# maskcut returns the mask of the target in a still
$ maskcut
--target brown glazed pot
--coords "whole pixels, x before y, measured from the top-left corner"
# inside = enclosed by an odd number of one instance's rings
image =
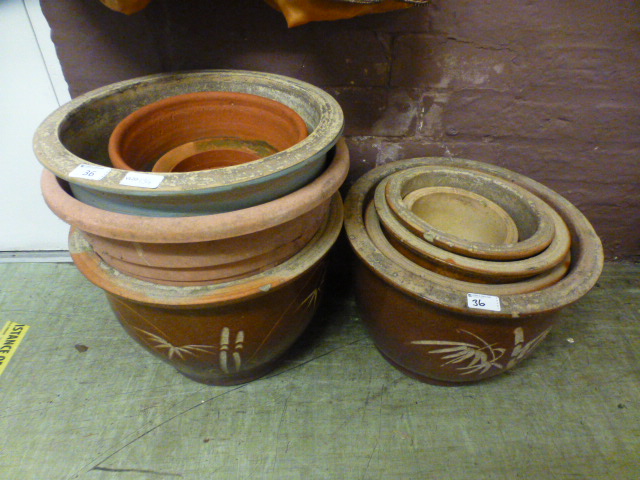
[[[421,158],[396,162],[377,168],[361,177],[351,189],[345,203],[345,227],[350,242],[358,258],[356,289],[362,317],[379,351],[394,366],[411,376],[426,382],[450,384],[483,380],[510,369],[533,352],[550,330],[562,308],[578,300],[595,285],[603,266],[603,254],[601,242],[589,222],[570,202],[546,187],[524,176],[500,167],[468,160],[445,158]],[[444,286],[407,270],[384,255],[376,247],[367,233],[364,221],[365,206],[371,201],[376,187],[381,180],[398,171],[420,165],[444,165],[492,174],[521,186],[542,199],[561,216],[571,232],[571,265],[566,276],[549,287],[531,293],[502,295],[498,297],[499,310],[493,311],[480,308],[469,291],[450,285]]]
[[[104,290],[113,310],[127,333],[147,350],[173,366],[181,373],[196,381],[216,385],[232,385],[248,382],[264,375],[274,368],[276,362],[299,337],[310,321],[318,305],[324,277],[324,258],[340,233],[342,222],[342,203],[337,193],[333,198],[330,214],[325,224],[312,240],[297,254],[279,266],[243,280],[203,287],[172,287],[146,282],[121,274],[101,261],[77,230],[72,230],[70,237],[70,251],[77,267],[90,281]]]
[[[441,274],[465,281],[484,283],[503,283],[512,282],[540,275],[553,269],[564,261],[570,249],[570,233],[562,218],[542,201],[539,208],[546,210],[545,216],[551,219],[555,234],[549,246],[536,255],[518,260],[504,261],[477,259],[458,254],[438,247],[416,235],[403,225],[393,213],[386,201],[387,184],[391,181],[391,176],[380,181],[375,190],[375,206],[386,235],[395,248],[417,264]]]
[[[300,250],[318,230],[328,214],[330,200],[346,178],[349,166],[349,156],[346,142],[342,139],[338,143],[329,167],[311,183],[290,194],[267,203],[241,210],[210,215],[186,217],[151,217],[122,214],[96,208],[76,200],[65,188],[64,183],[45,170],[42,177],[42,192],[48,207],[60,218],[81,231],[96,253],[109,265],[124,273],[141,279],[169,285],[200,285],[223,282],[252,275],[283,262]]]
[[[135,111],[123,119],[115,128],[109,139],[109,156],[114,167],[129,170],[151,171],[159,172],[204,170],[242,164],[268,156],[291,147],[304,139],[308,134],[305,122],[294,110],[275,100],[247,93],[210,91],[177,95],[154,102]],[[162,158],[161,165],[155,165]]]
[[[530,257],[539,253],[549,246],[555,235],[554,225],[548,208],[532,194],[519,187],[494,176],[477,172],[471,173],[463,170],[440,166],[414,167],[391,175],[386,184],[385,199],[391,209],[404,225],[421,238],[443,249],[473,258],[493,260],[517,260]],[[481,196],[496,204],[507,212],[518,228],[518,242],[503,244],[493,244],[470,241],[433,226],[411,211],[402,200],[412,192],[427,187],[442,187],[444,186],[463,189]]]

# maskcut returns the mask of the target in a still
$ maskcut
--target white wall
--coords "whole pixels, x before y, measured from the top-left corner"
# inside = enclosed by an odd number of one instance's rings
[[[41,12],[38,0],[0,0],[0,112],[4,117],[0,123],[0,252],[66,250],[68,226],[58,219],[49,211],[41,197],[39,183],[41,168],[32,151],[32,139],[34,131],[42,120],[60,105],[70,99],[50,37],[49,28]],[[4,258],[16,256],[4,254]]]

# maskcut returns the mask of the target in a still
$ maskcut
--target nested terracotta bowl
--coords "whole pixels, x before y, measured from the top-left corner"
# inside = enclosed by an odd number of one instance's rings
[[[474,244],[491,244],[500,245],[516,243],[518,239],[518,228],[509,214],[498,205],[482,196],[460,188],[435,186],[420,188],[409,193],[402,200],[408,210],[435,230],[440,231]],[[398,216],[403,221],[403,212],[395,212]],[[410,226],[410,220],[404,224]]]
[[[538,254],[524,259],[507,261],[487,260],[469,257],[443,249],[416,235],[403,224],[391,210],[386,200],[387,185],[392,180],[390,176],[381,180],[375,189],[374,198],[376,209],[386,235],[395,248],[417,264],[441,274],[465,281],[483,283],[508,283],[540,275],[553,269],[564,261],[570,248],[570,232],[561,217],[542,201],[539,206],[545,217],[550,218],[553,226],[554,235],[550,245]],[[472,176],[476,172],[467,172]]]
[[[294,110],[279,102],[264,97],[245,93],[212,91],[178,95],[154,102],[131,113],[116,126],[109,139],[109,156],[114,167],[129,170],[165,172],[178,171],[193,171],[234,166],[257,160],[287,149],[304,139],[308,134],[305,122]]]
[[[311,183],[288,195],[260,205],[236,211],[202,216],[180,217],[150,217],[130,215],[102,210],[80,202],[71,195],[63,182],[45,170],[42,177],[42,191],[47,205],[60,218],[81,231],[94,250],[106,263],[124,273],[141,279],[169,285],[198,285],[223,282],[252,275],[283,262],[303,248],[320,227],[328,214],[330,200],[346,178],[349,166],[349,156],[345,141],[340,140],[328,168]]]
[[[426,241],[446,250],[473,258],[493,260],[517,260],[527,258],[537,254],[549,246],[555,235],[554,224],[543,202],[524,189],[491,175],[440,166],[426,166],[404,170],[390,176],[386,184],[385,199],[394,214],[407,228]],[[499,211],[476,197],[474,202],[458,194],[453,197],[467,202],[456,202],[461,208],[456,212],[441,208],[430,212],[430,219],[440,216],[439,225],[434,225],[407,207],[404,198],[413,192],[426,187],[442,187],[446,186],[467,191],[484,198],[503,209],[516,225],[518,232],[518,241],[510,243],[499,243],[479,242],[474,239],[482,232],[486,238],[489,219],[494,219],[494,225],[499,225],[500,219]],[[471,237],[465,239],[461,234]]]
[[[468,160],[445,158],[421,158],[396,162],[377,168],[361,177],[350,190],[345,205],[345,226],[348,238],[358,259],[356,290],[362,317],[379,351],[393,365],[407,374],[426,382],[450,384],[483,380],[512,368],[534,351],[560,316],[561,309],[580,299],[595,285],[603,266],[603,254],[601,242],[587,219],[568,201],[550,189],[524,176],[500,167]],[[480,297],[476,292],[450,284],[443,285],[408,270],[385,255],[376,247],[366,229],[364,218],[366,205],[370,202],[380,181],[397,171],[420,165],[443,165],[492,174],[521,186],[540,198],[562,217],[571,234],[571,265],[566,275],[554,284],[533,292]]]
[[[339,139],[344,127],[343,113],[337,101],[325,91],[302,81],[274,74],[228,70],[207,70],[194,72],[158,74],[108,85],[78,97],[53,112],[37,129],[34,138],[34,150],[39,161],[56,176],[68,182],[75,198],[89,205],[116,212],[148,216],[204,215],[241,209],[267,202],[297,190],[318,176],[326,166],[326,155]],[[127,116],[146,105],[174,96],[205,91],[234,92],[260,96],[283,104],[295,111],[305,122],[309,135],[295,145],[261,159],[222,168],[190,172],[146,173],[152,178],[135,175],[134,185],[129,185],[133,172],[111,167],[108,151],[109,139],[115,127]],[[88,174],[82,166],[108,168],[98,174]]]
[[[139,280],[121,273],[102,262],[77,230],[72,230],[70,237],[70,251],[77,268],[93,283],[104,290],[113,310],[127,333],[148,351],[174,367],[181,373],[196,381],[217,385],[230,385],[248,382],[264,375],[274,368],[277,361],[300,336],[310,321],[318,306],[324,278],[324,258],[340,233],[342,222],[342,204],[338,193],[333,198],[330,214],[325,224],[308,244],[296,255],[277,267],[245,279],[204,287],[185,287],[165,286]]]
[[[422,267],[419,263],[415,263],[407,256],[395,248],[385,235],[381,226],[380,221],[373,202],[370,202],[365,211],[364,221],[367,233],[377,249],[396,264],[428,281],[433,282],[447,288],[453,286],[457,288],[480,294],[495,295],[519,294],[533,292],[547,287],[554,284],[566,275],[570,266],[570,254],[568,253],[561,263],[548,271],[532,277],[509,283],[496,284],[472,282],[453,278],[445,273],[441,273],[434,269]]]

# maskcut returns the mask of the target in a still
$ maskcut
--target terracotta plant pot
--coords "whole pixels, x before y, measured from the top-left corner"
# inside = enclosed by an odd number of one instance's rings
[[[541,202],[539,207],[545,212],[543,216],[551,218],[554,234],[550,245],[539,254],[519,260],[501,261],[477,259],[454,253],[438,247],[416,235],[402,224],[386,202],[387,185],[391,180],[391,176],[382,180],[375,190],[375,206],[387,236],[396,249],[419,265],[450,277],[471,282],[488,283],[508,283],[540,275],[553,269],[564,261],[570,248],[570,233],[562,218],[547,205]],[[498,246],[485,245],[484,247],[494,248]]]
[[[341,136],[344,126],[343,112],[335,99],[321,89],[295,79],[266,73],[226,70],[207,70],[197,72],[160,74],[134,79],[103,87],[76,98],[53,112],[37,129],[34,139],[34,150],[39,161],[56,176],[68,182],[75,197],[84,203],[110,211],[149,216],[205,215],[241,209],[267,202],[297,190],[318,176],[326,166],[326,156]],[[138,184],[132,186],[121,183],[130,172],[122,169],[111,168],[102,172],[104,176],[78,174],[81,165],[111,167],[108,151],[109,138],[116,127],[125,117],[151,103],[179,95],[207,91],[246,93],[273,100],[295,111],[305,121],[309,136],[290,147],[264,158],[223,168],[189,172],[165,173],[146,173],[160,184],[153,188]]]
[[[446,384],[483,380],[510,369],[533,352],[548,333],[562,308],[578,300],[594,286],[603,268],[603,253],[600,241],[589,222],[572,204],[556,193],[531,179],[499,167],[469,160],[445,158],[422,158],[392,163],[375,169],[359,179],[349,193],[345,206],[345,227],[350,242],[359,260],[356,287],[362,317],[378,349],[387,360],[403,372],[423,381]],[[530,293],[502,295],[498,297],[479,298],[465,288],[460,289],[453,284],[442,285],[409,271],[380,252],[367,233],[364,219],[365,209],[380,182],[395,172],[419,165],[444,165],[451,167],[492,174],[521,186],[540,198],[562,217],[571,232],[571,264],[567,275],[552,285]]]
[[[109,139],[109,156],[114,167],[129,170],[165,172],[176,171],[192,171],[226,167],[250,162],[290,148],[308,136],[305,122],[294,110],[279,102],[260,96],[234,92],[199,92],[170,97],[150,104],[133,112],[118,124]],[[160,165],[155,164],[161,158]]]
[[[425,187],[413,191],[404,197],[403,201],[409,211],[437,231],[441,231],[470,243],[475,244],[483,243],[500,245],[516,243],[518,239],[518,230],[516,224],[506,211],[496,204],[481,196],[460,188],[448,187]]]
[[[396,264],[430,282],[438,284],[445,288],[454,287],[460,290],[489,295],[510,295],[534,292],[552,285],[565,276],[570,266],[570,253],[566,256],[560,264],[546,272],[518,281],[507,283],[480,283],[462,278],[458,279],[450,277],[449,272],[443,272],[429,267],[425,268],[394,247],[384,234],[374,204],[370,202],[365,212],[365,225],[367,233],[378,250]]]
[[[468,257],[493,260],[516,260],[530,257],[539,253],[549,246],[555,234],[554,226],[549,211],[541,201],[524,189],[491,175],[438,166],[409,168],[390,176],[386,185],[385,199],[391,209],[401,222],[413,232],[425,240],[439,247]],[[427,187],[443,187],[443,186],[461,189],[480,196],[502,208],[515,223],[518,230],[518,242],[494,244],[466,239],[452,232],[460,218],[460,212],[446,218],[444,228],[437,228],[407,208],[404,198],[414,191]],[[473,217],[478,218],[491,212],[495,215],[496,211],[489,208],[490,204],[476,199],[475,203],[466,202],[462,207],[468,211],[464,222],[456,231],[466,230],[469,234],[473,224]],[[481,228],[487,225],[487,218],[483,218],[476,225]],[[478,208],[474,211],[470,211],[473,205]],[[440,216],[444,210],[440,208]]]
[[[254,274],[283,262],[300,250],[316,232],[326,217],[330,200],[346,178],[349,166],[349,156],[345,141],[340,140],[327,170],[311,183],[288,195],[264,204],[236,211],[203,216],[183,217],[143,217],[101,210],[76,200],[65,188],[64,183],[45,170],[42,179],[42,191],[47,205],[58,217],[83,232],[86,239],[105,262],[123,273],[146,280],[171,285],[219,283]]]
[[[77,231],[72,231],[70,238],[70,251],[77,267],[90,281],[104,290],[115,313],[127,333],[147,350],[173,366],[181,373],[196,381],[217,385],[230,385],[248,382],[264,375],[274,368],[276,362],[300,336],[313,316],[319,301],[324,275],[324,258],[340,232],[342,223],[342,206],[339,194],[335,194],[326,223],[306,247],[291,259],[272,269],[242,280],[206,287],[172,287],[141,281],[120,273],[103,263]]]

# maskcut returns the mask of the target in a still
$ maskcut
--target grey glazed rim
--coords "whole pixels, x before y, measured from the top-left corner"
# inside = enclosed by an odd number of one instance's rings
[[[51,113],[39,126],[34,135],[33,146],[38,160],[57,177],[92,190],[117,193],[141,193],[154,196],[168,195],[186,190],[199,193],[205,193],[210,190],[227,189],[235,184],[250,182],[254,179],[276,175],[283,170],[294,167],[319,154],[326,154],[342,134],[344,126],[344,115],[338,103],[331,95],[319,88],[299,80],[275,74],[235,70],[203,70],[198,71],[158,74],[136,78],[105,86],[79,96]],[[310,120],[316,120],[316,124],[306,139],[291,147],[268,157],[245,164],[215,170],[179,173],[162,173],[164,179],[159,187],[151,191],[145,188],[119,185],[129,171],[113,168],[104,179],[99,182],[69,176],[70,172],[82,164],[110,167],[106,150],[93,158],[83,158],[68,149],[61,138],[82,109],[93,107],[94,121],[115,125],[129,113],[145,105],[160,99],[179,94],[212,90],[250,93],[279,101],[297,111],[309,126]],[[110,97],[119,95],[129,99],[126,110],[119,114],[107,111],[102,112],[98,109]],[[305,115],[300,113],[300,108],[313,108],[314,112]],[[312,113],[320,118],[311,119]]]
[[[507,319],[554,312],[578,300],[594,286],[602,271],[604,258],[601,242],[590,223],[578,209],[557,193],[532,179],[503,168],[481,162],[462,159],[435,157],[424,157],[394,162],[377,168],[362,176],[352,187],[347,196],[345,204],[345,229],[353,250],[365,266],[384,281],[409,296],[427,302],[444,309],[476,316]],[[549,204],[563,219],[569,228],[573,239],[571,253],[572,263],[566,276],[553,285],[538,291],[524,294],[500,295],[501,312],[478,310],[467,307],[467,293],[475,293],[440,286],[404,269],[385,256],[376,248],[366,232],[364,221],[364,210],[377,185],[381,180],[395,172],[408,168],[423,165],[446,165],[489,173],[511,181],[527,189]]]

